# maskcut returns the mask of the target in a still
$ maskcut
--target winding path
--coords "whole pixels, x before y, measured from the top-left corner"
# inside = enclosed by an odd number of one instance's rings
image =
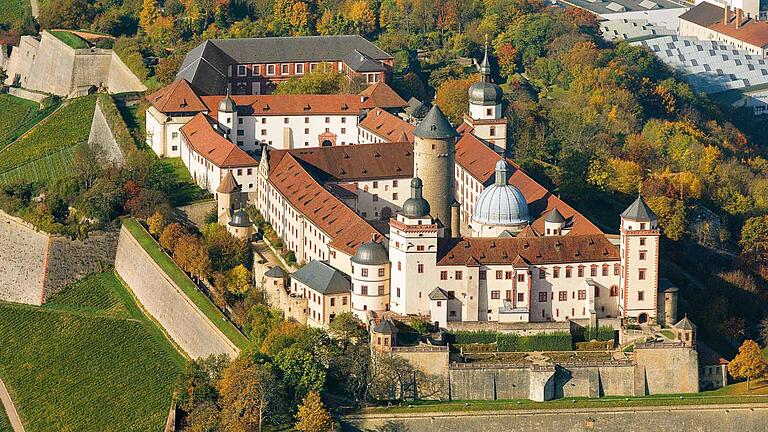
[[[14,432],[26,432],[11,398],[4,383],[0,379],[0,401],[4,407],[7,415],[10,421],[11,426]]]

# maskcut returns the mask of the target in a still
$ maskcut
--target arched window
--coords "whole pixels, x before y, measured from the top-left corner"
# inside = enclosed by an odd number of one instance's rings
[[[602,267],[602,276],[608,276],[609,274],[609,266],[608,264],[604,264]]]
[[[614,285],[610,287],[610,295],[611,297],[615,297],[618,296],[618,286],[616,285]]]

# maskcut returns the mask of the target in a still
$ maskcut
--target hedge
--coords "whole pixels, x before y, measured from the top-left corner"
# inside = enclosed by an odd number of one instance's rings
[[[457,344],[453,346],[460,351],[466,353],[476,353],[497,352],[497,347],[495,343],[486,344],[478,343],[471,344]]]
[[[574,338],[578,341],[589,341],[593,340],[602,341],[613,341],[615,337],[615,332],[612,326],[601,326],[597,327],[577,327],[574,332]]]
[[[459,344],[470,344],[477,343],[488,344],[495,343],[497,339],[497,332],[485,330],[479,331],[457,331],[452,333],[453,337],[452,343]]]
[[[611,341],[600,341],[578,342],[576,344],[576,351],[588,351],[605,350],[609,350],[613,348],[615,342]]]
[[[543,351],[568,351],[572,349],[572,339],[570,333],[566,332],[557,332],[557,333],[533,335],[531,336],[520,336],[513,334],[498,334],[497,339],[497,350],[500,352],[520,352]]]

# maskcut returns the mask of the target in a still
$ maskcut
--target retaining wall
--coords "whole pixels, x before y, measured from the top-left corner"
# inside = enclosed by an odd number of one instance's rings
[[[120,231],[115,262],[115,269],[132,291],[143,307],[167,332],[173,341],[192,358],[206,357],[212,354],[216,355],[225,354],[233,358],[238,354],[238,348],[217,328],[210,321],[199,309],[163,271],[147,253],[124,226]]]
[[[95,151],[101,162],[113,163],[117,165],[122,165],[125,159],[123,152],[117,142],[114,135],[101,107],[101,101],[98,101],[96,105],[89,136],[88,143]]]
[[[60,236],[51,236],[48,259],[45,271],[45,278],[44,295],[46,301],[67,285],[81,279],[91,273],[102,271],[111,266],[114,261],[119,233],[115,231],[90,232],[85,240],[73,240]]]
[[[37,232],[27,223],[0,211],[0,274],[0,300],[12,302],[39,305],[44,301],[43,290],[46,260],[49,240],[46,234]]]

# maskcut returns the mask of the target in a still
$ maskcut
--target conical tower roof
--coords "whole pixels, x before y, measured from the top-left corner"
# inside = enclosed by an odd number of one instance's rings
[[[418,125],[413,133],[415,137],[434,139],[443,139],[452,138],[458,136],[458,133],[437,105],[434,105],[424,118]]]
[[[223,193],[227,194],[232,193],[239,190],[239,185],[235,179],[231,171],[227,171],[227,173],[221,182],[217,190],[218,193]]]
[[[553,208],[545,218],[545,222],[556,223],[561,224],[565,222],[566,220],[562,214],[561,214],[557,208]]]
[[[639,193],[637,198],[621,215],[622,219],[623,218],[640,221],[642,220],[646,221],[657,220],[657,216],[655,214],[646,203]]]

